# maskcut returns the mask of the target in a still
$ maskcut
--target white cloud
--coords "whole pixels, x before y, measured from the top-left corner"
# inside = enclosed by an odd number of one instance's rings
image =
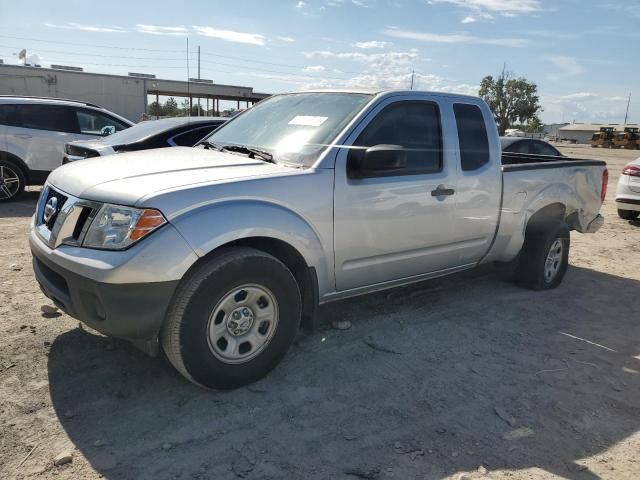
[[[318,72],[322,72],[326,70],[326,69],[324,66],[320,65],[315,65],[313,66],[309,66],[305,67],[304,71],[309,73]]]
[[[564,95],[541,95],[541,102],[544,109],[542,115],[542,120],[549,123],[554,122],[601,122],[605,123],[612,122],[623,122],[627,98],[620,95],[602,95],[592,92],[577,92]]]
[[[296,5],[295,4],[295,8],[300,9],[304,8],[306,5],[307,4],[303,1],[298,1]]]
[[[211,27],[193,26],[193,31],[198,34],[207,37],[220,39],[226,41],[231,42],[264,46],[265,42],[265,38],[262,34],[240,32],[215,28]]]
[[[115,26],[89,25],[85,24],[71,23],[64,24],[60,24],[44,23],[44,25],[50,28],[84,31],[107,33],[121,33],[127,31],[123,27]]]
[[[477,22],[477,19],[475,17],[471,16],[465,16],[461,21],[461,23],[466,24],[473,23]]]
[[[577,60],[573,57],[567,56],[551,56],[546,58],[546,60],[551,63],[559,70],[561,74],[566,75],[578,75],[585,72],[586,70],[583,66],[579,64]]]
[[[137,24],[136,27],[137,31],[141,33],[160,35],[179,36],[184,36],[189,33],[189,29],[183,26],[162,26],[143,24]]]
[[[464,33],[458,34],[441,34],[426,32],[421,32],[409,31],[396,28],[387,28],[384,33],[393,37],[414,40],[437,43],[464,44],[469,44],[490,45],[508,47],[525,47],[529,42],[526,40],[518,38],[491,38],[472,36]]]
[[[540,0],[427,0],[431,4],[444,3],[453,4],[462,7],[478,11],[486,12],[490,12],[498,14],[508,14],[529,13],[539,11],[542,9]]]
[[[407,52],[393,52],[370,54],[359,52],[344,52],[318,51],[308,52],[303,54],[309,58],[328,58],[342,60],[349,60],[368,65],[371,68],[385,68],[410,65],[417,60],[419,56],[417,50],[411,50]]]
[[[351,45],[357,48],[364,49],[380,49],[384,48],[388,45],[389,45],[393,44],[391,42],[379,41],[367,41],[363,42],[357,42]]]
[[[292,38],[293,37],[283,36],[279,36],[278,39],[284,42],[291,43],[296,42],[296,39]]]

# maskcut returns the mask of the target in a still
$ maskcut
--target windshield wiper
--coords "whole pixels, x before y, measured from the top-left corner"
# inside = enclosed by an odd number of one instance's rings
[[[217,144],[211,141],[207,140],[204,140],[199,143],[199,145],[203,145],[207,148],[213,149],[218,151],[222,151],[226,149],[227,148],[223,145]]]
[[[270,163],[276,163],[273,157],[273,155],[263,150],[253,148],[241,145],[226,145],[221,148],[228,151],[247,154],[250,158],[255,159],[256,157]]]

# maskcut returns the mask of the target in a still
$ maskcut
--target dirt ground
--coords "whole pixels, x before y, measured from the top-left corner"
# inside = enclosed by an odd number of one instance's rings
[[[77,321],[65,315],[44,315],[39,307],[49,304],[33,278],[27,240],[28,226],[38,193],[29,191],[18,203],[0,205],[0,479],[291,479],[375,478],[386,479],[539,479],[640,479],[640,225],[618,219],[613,200],[621,166],[640,153],[563,146],[568,155],[607,160],[610,174],[605,226],[595,235],[572,234],[571,266],[560,289],[546,292],[525,291],[503,280],[492,267],[322,307],[321,316],[326,325],[337,319],[350,319],[352,328],[343,332],[326,327],[313,335],[302,335],[283,362],[267,379],[232,392],[205,392],[183,380],[163,358],[149,358],[127,344],[82,329]],[[71,455],[70,463],[54,466],[55,456]]]

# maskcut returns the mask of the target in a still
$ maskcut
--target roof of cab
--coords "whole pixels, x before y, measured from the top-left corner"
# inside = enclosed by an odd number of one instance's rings
[[[436,96],[463,98],[478,100],[478,96],[469,95],[450,92],[441,92],[417,90],[397,89],[390,89],[380,88],[376,89],[370,88],[355,88],[351,89],[317,89],[305,90],[297,92],[288,92],[291,93],[342,93],[361,94],[381,96],[382,95],[396,95],[400,94],[405,95],[422,95],[426,94]]]

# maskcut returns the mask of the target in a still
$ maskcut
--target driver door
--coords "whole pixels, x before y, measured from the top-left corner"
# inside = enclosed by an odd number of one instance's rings
[[[372,110],[338,154],[335,167],[335,270],[337,292],[425,274],[457,266],[459,262],[455,249],[451,245],[455,215],[455,190],[456,184],[455,147],[444,143],[442,115],[448,100],[397,96],[387,99]],[[351,171],[354,156],[362,156],[366,148],[375,146],[390,147],[406,151],[402,162],[381,174],[354,176]]]

